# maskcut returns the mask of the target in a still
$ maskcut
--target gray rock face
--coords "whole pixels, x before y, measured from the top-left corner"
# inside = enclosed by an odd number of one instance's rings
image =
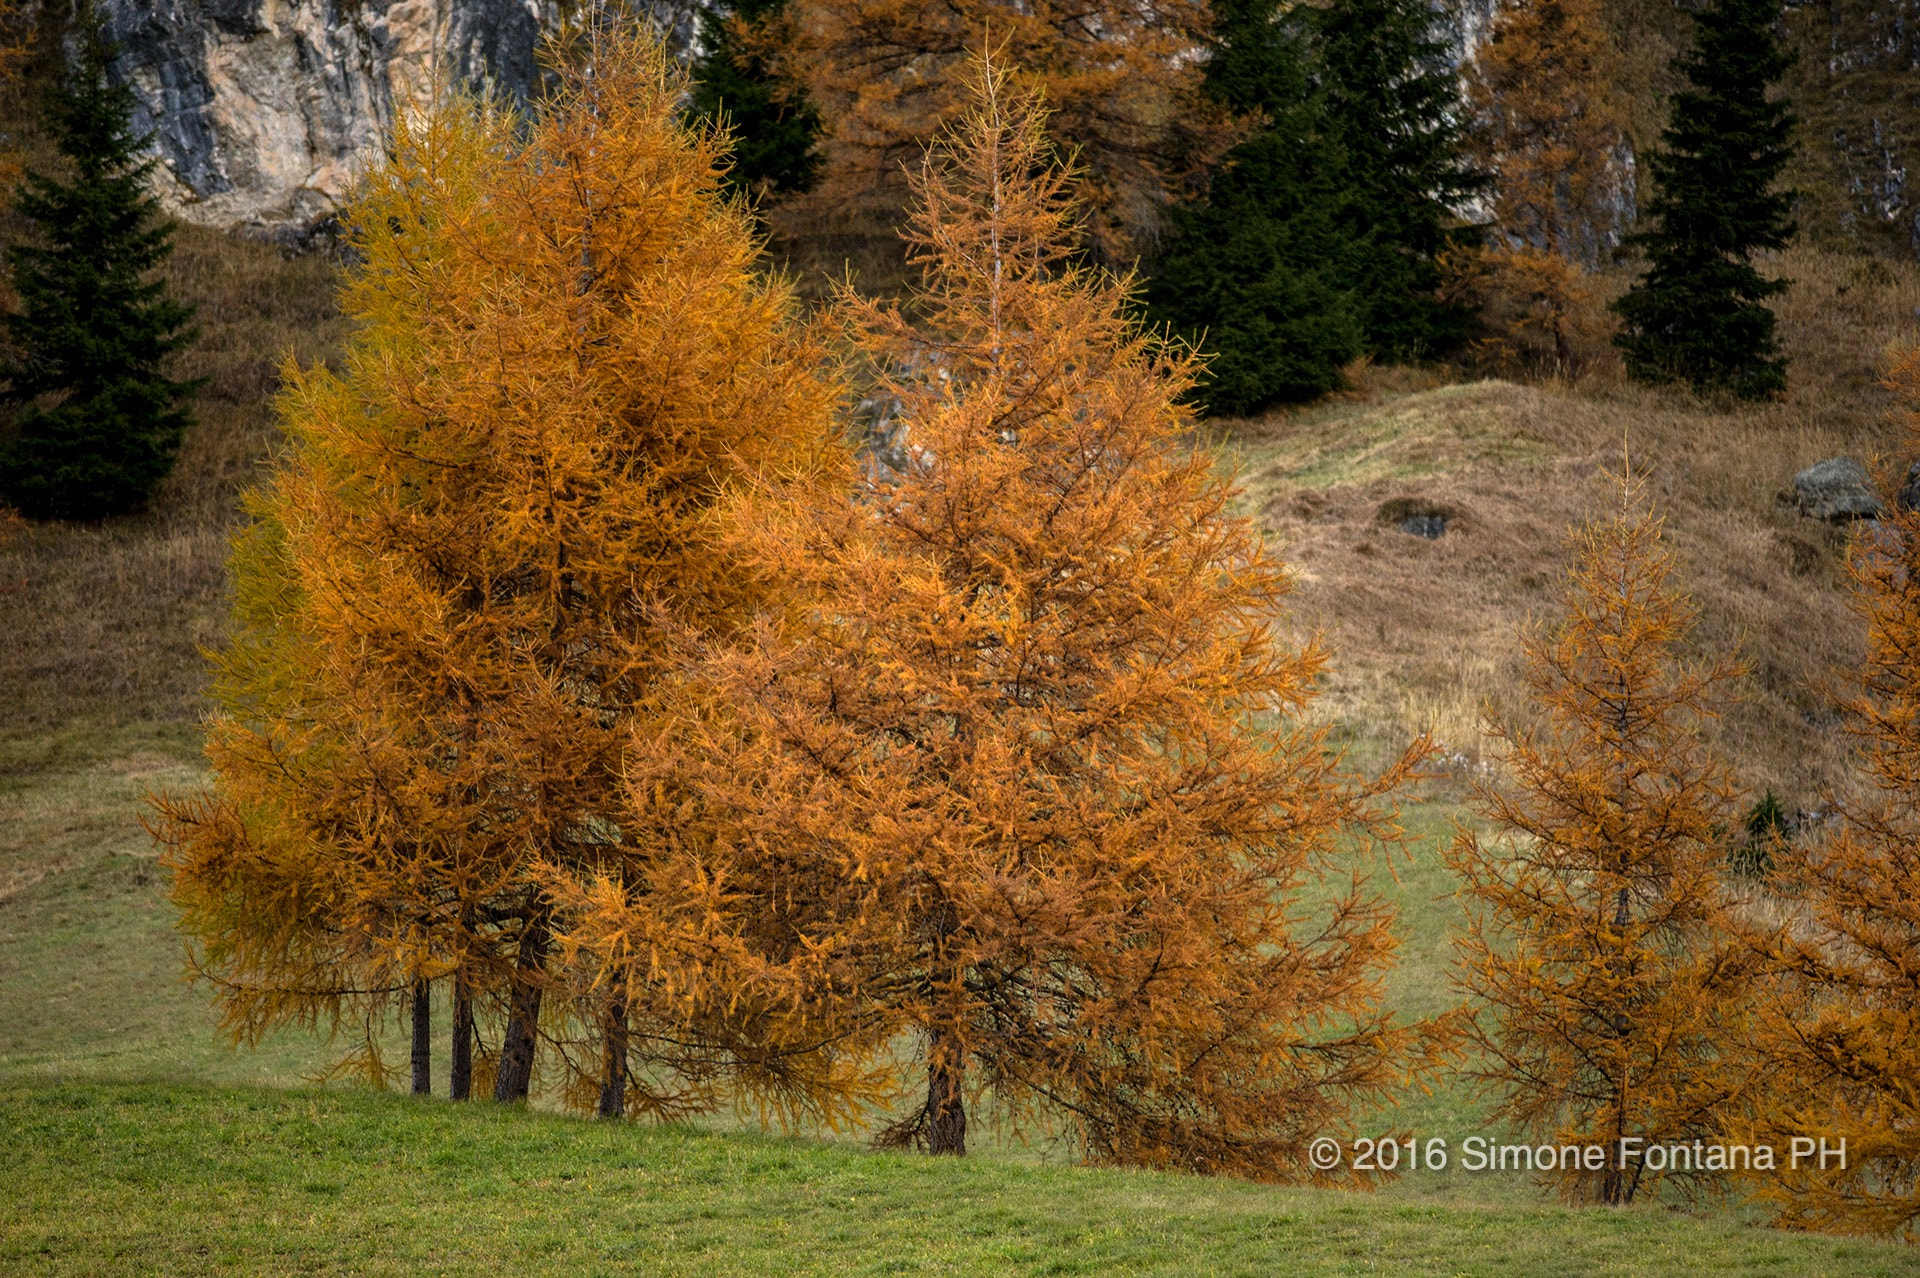
[[[295,237],[336,208],[402,106],[424,101],[439,75],[524,103],[539,86],[538,43],[581,6],[561,0],[99,0],[104,25],[122,49],[112,73],[134,86],[142,104],[137,126],[152,133],[161,162],[162,197],[175,212],[194,221]],[[655,16],[657,24],[683,45],[690,27],[690,8],[666,3]]]
[[[1876,518],[1885,512],[1864,466],[1852,457],[1838,457],[1823,461],[1797,474],[1793,480],[1797,505],[1807,517],[1831,521]]]

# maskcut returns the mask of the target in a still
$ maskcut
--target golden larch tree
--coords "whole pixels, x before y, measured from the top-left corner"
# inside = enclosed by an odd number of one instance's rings
[[[1860,742],[1864,784],[1829,838],[1779,849],[1776,888],[1787,900],[1786,925],[1766,938],[1778,976],[1773,996],[1765,1001],[1760,1041],[1772,1081],[1761,1116],[1760,1135],[1788,1149],[1796,1138],[1813,1143],[1813,1156],[1758,1184],[1790,1226],[1850,1233],[1882,1233],[1920,1242],[1920,513],[1896,501],[1873,529],[1858,535],[1849,558],[1857,609],[1867,624],[1866,658],[1857,689],[1844,703]],[[1886,382],[1905,405],[1906,457],[1920,441],[1920,347],[1897,360]]]
[[[1463,832],[1446,854],[1469,902],[1469,927],[1457,940],[1456,986],[1469,997],[1469,1072],[1496,1099],[1495,1116],[1553,1145],[1604,1146],[1604,1166],[1557,1166],[1545,1174],[1569,1201],[1628,1203],[1661,1176],[1621,1142],[1636,1138],[1650,1144],[1717,1136],[1751,1081],[1752,1068],[1738,1054],[1752,963],[1731,927],[1723,897],[1724,831],[1732,825],[1730,780],[1700,735],[1720,689],[1741,670],[1732,660],[1691,661],[1684,655],[1694,613],[1674,581],[1675,563],[1660,521],[1624,479],[1620,512],[1577,533],[1564,619],[1528,640],[1526,684],[1543,722],[1502,728],[1511,783],[1481,786],[1480,808],[1493,833]]]
[[[1622,119],[1613,87],[1614,69],[1605,13],[1598,0],[1500,0],[1488,35],[1467,71],[1468,98],[1481,163],[1493,178],[1489,244],[1474,253],[1473,268],[1490,292],[1488,318],[1502,331],[1489,342],[1501,358],[1543,353],[1562,376],[1578,373],[1577,345],[1594,300],[1588,272],[1604,258],[1607,231],[1619,220],[1623,197]]]
[[[822,186],[797,210],[817,222],[856,209],[891,226],[911,200],[906,176],[928,146],[969,107],[972,52],[991,41],[1021,84],[1047,97],[1050,135],[1084,165],[1081,199],[1091,246],[1105,261],[1130,262],[1162,227],[1165,210],[1186,179],[1217,156],[1230,139],[1227,117],[1202,91],[1209,10],[1200,0],[1150,0],[1142,5],[1089,0],[1034,5],[977,0],[934,6],[892,0],[792,0],[776,54],[821,111],[824,124]]]
[[[480,1064],[501,1101],[526,1097],[542,1041],[578,1072],[565,1094],[610,1114],[705,1103],[725,1057],[689,1019],[738,1004],[688,993],[697,983],[661,954],[652,985],[610,984],[566,961],[567,905],[605,877],[672,887],[685,878],[656,870],[654,833],[629,803],[625,761],[639,725],[663,713],[680,635],[724,633],[764,607],[760,581],[725,545],[726,491],[751,475],[844,491],[845,460],[818,349],[790,319],[787,292],[759,276],[749,216],[722,194],[723,137],[681,123],[682,76],[646,36],[599,33],[564,66],[559,90],[534,119],[455,95],[398,126],[387,161],[370,175],[348,214],[358,256],[341,298],[357,329],[338,368],[291,369],[279,412],[288,441],[236,553],[236,636],[223,657],[210,748],[217,780],[210,798],[165,803],[160,821],[186,930],[234,1028],[246,1036],[286,1019],[352,1008],[372,1014],[396,995],[421,1008],[425,983],[450,979],[455,992],[455,1094],[463,1094],[475,1020],[501,1034]],[[660,907],[655,939],[688,937],[696,954],[709,927],[692,887]],[[713,1030],[720,1044],[781,1033],[777,1015]],[[778,1080],[788,1097],[831,1099],[799,1063]]]
[[[1366,787],[1345,778],[1323,730],[1302,720],[1323,665],[1319,651],[1289,649],[1271,629],[1288,584],[1206,449],[1190,446],[1193,357],[1139,329],[1128,315],[1128,284],[1075,263],[1072,176],[1053,161],[1040,102],[997,60],[975,59],[969,111],[917,174],[911,249],[924,279],[905,309],[844,296],[842,316],[896,440],[850,506],[765,508],[762,549],[815,603],[762,632],[759,645],[705,663],[714,709],[686,728],[689,752],[710,762],[699,802],[713,878],[773,887],[753,908],[813,954],[819,979],[874,1020],[873,1030],[917,1045],[899,1085],[913,1100],[882,1140],[963,1154],[971,1100],[989,1090],[1005,1115],[1068,1132],[1090,1160],[1289,1179],[1310,1176],[1303,1149],[1405,1078],[1415,1037],[1380,1008],[1380,979],[1393,950],[1387,909],[1352,869],[1347,835],[1384,832],[1376,798],[1401,769]]]

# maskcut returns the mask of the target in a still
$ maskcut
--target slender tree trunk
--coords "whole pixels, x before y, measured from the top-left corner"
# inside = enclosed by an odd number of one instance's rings
[[[928,1062],[927,1137],[929,1153],[965,1156],[966,1118],[964,1096],[964,1061],[961,1050],[946,1033],[935,1029],[930,1038]]]
[[[470,1100],[472,1073],[473,1024],[471,991],[465,968],[456,971],[453,1002],[450,1062],[451,1067],[450,1096],[454,1101]]]
[[[411,1050],[412,1094],[422,1096],[431,1095],[431,983],[423,978],[415,981],[412,993],[411,1023],[412,1035]]]
[[[1565,315],[1556,310],[1552,324],[1557,360],[1561,374],[1570,381],[1575,380],[1578,375],[1577,361],[1567,329],[1567,323]]]
[[[543,915],[535,914],[524,926],[519,942],[509,1009],[509,1017],[496,1076],[495,1101],[501,1103],[517,1103],[525,1100],[529,1093],[537,1039],[538,1022],[544,987],[544,970],[548,940],[547,923]]]
[[[623,999],[617,999],[610,1006],[603,1031],[603,1084],[599,1099],[598,1116],[602,1118],[619,1118],[625,1114],[626,1061],[628,1038],[627,1009]]]

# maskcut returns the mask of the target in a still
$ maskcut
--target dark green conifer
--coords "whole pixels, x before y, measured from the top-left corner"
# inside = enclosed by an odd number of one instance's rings
[[[94,22],[81,27],[77,60],[47,100],[43,120],[70,173],[67,181],[29,172],[15,197],[14,209],[32,226],[37,243],[18,245],[8,255],[20,309],[3,317],[8,349],[1,369],[10,418],[0,439],[0,498],[33,517],[88,519],[124,512],[141,504],[171,468],[190,418],[182,403],[198,383],[168,379],[161,370],[167,357],[191,340],[191,310],[168,297],[164,281],[147,278],[171,253],[171,229],[144,185],[153,166],[131,124],[135,100],[130,88],[107,81],[112,49]]]
[[[1778,394],[1786,385],[1786,366],[1774,339],[1775,316],[1762,300],[1785,290],[1788,281],[1762,277],[1751,263],[1755,251],[1783,248],[1795,229],[1789,214],[1792,195],[1772,188],[1791,155],[1792,115],[1782,102],[1768,100],[1768,88],[1793,62],[1777,38],[1778,0],[1713,0],[1696,18],[1692,45],[1674,63],[1692,88],[1673,95],[1662,151],[1648,158],[1656,192],[1647,209],[1648,228],[1629,240],[1644,250],[1650,267],[1641,281],[1614,305],[1624,327],[1616,339],[1632,377],[1649,382],[1686,381],[1697,390],[1723,390],[1749,399]]]
[[[1148,280],[1147,301],[1155,319],[1205,346],[1212,358],[1202,394],[1209,412],[1245,416],[1278,402],[1305,400],[1339,387],[1342,367],[1363,350],[1359,313],[1340,271],[1357,249],[1337,219],[1339,160],[1325,140],[1298,26],[1283,20],[1279,0],[1215,0],[1215,41],[1206,78],[1210,94],[1235,113],[1262,118],[1258,127],[1226,156],[1203,201],[1174,211],[1172,240]]]
[[[701,53],[693,65],[690,113],[699,118],[725,121],[734,139],[728,182],[734,189],[758,196],[806,191],[817,181],[822,163],[818,148],[820,118],[800,87],[770,67],[756,43],[781,19],[786,0],[707,0],[700,13]]]
[[[1367,350],[1381,358],[1418,359],[1444,352],[1465,339],[1473,315],[1470,308],[1441,298],[1441,257],[1450,248],[1479,236],[1479,229],[1462,225],[1458,211],[1487,184],[1466,159],[1461,93],[1431,0],[1335,0],[1326,7],[1301,9],[1311,28],[1329,142],[1339,153],[1343,196],[1339,223],[1357,246],[1342,264],[1343,277],[1359,303]]]

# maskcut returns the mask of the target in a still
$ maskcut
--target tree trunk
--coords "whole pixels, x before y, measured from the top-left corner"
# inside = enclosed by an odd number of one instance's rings
[[[538,1022],[544,987],[544,969],[548,939],[546,919],[537,914],[525,924],[519,941],[507,1025],[496,1075],[495,1100],[500,1103],[517,1103],[525,1100],[529,1093],[537,1039]]]
[[[964,1058],[962,1052],[945,1033],[935,1030],[930,1037],[928,1064],[928,1093],[926,1107],[926,1134],[929,1153],[964,1156],[967,1123],[963,1090],[964,1082]]]
[[[628,1032],[625,1000],[616,999],[609,1008],[603,1032],[603,1084],[599,1099],[598,1116],[602,1118],[618,1118],[624,1116]]]
[[[472,1072],[473,1025],[471,992],[465,970],[460,968],[455,975],[451,1054],[450,1098],[457,1101],[470,1100]]]
[[[415,981],[412,993],[411,1025],[412,1033],[411,1052],[412,1094],[423,1096],[431,1094],[431,983],[423,978]]]

